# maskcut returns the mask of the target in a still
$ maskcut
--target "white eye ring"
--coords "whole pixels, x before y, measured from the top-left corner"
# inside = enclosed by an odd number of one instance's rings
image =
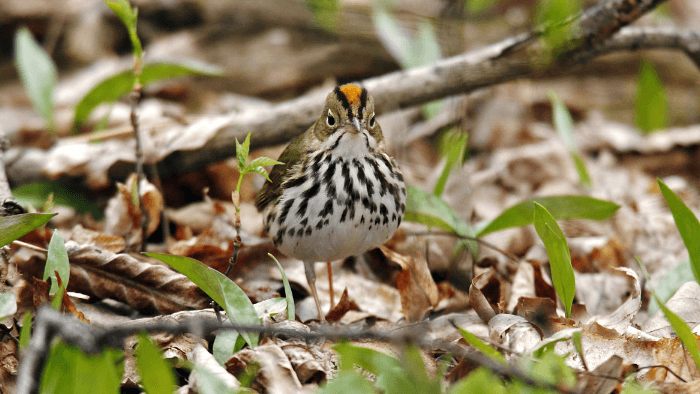
[[[332,127],[336,125],[336,120],[332,113],[330,109],[329,108],[326,122],[326,124],[330,127]]]

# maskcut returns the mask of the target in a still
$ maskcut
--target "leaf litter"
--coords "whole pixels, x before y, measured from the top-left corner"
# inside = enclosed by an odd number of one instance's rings
[[[622,206],[608,221],[594,222],[576,219],[560,223],[570,247],[577,283],[571,318],[564,318],[563,307],[556,298],[546,254],[532,226],[499,231],[482,237],[489,244],[518,257],[517,263],[499,251],[481,245],[477,259],[463,252],[458,238],[442,234],[424,235],[428,228],[405,223],[392,240],[376,252],[332,264],[336,305],[331,306],[326,265],[317,264],[318,288],[323,310],[330,311],[329,320],[340,326],[408,330],[420,325],[429,338],[456,341],[469,350],[454,325],[465,329],[514,358],[533,350],[559,332],[580,330],[583,352],[580,356],[569,341],[557,342],[556,348],[574,368],[590,370],[622,378],[636,366],[664,365],[688,381],[697,380],[697,372],[661,311],[648,315],[649,285],[656,287],[673,266],[688,256],[654,178],[660,176],[690,207],[698,207],[699,193],[691,166],[697,159],[690,151],[700,146],[698,126],[677,127],[650,136],[592,110],[574,109],[574,142],[584,159],[593,183],[589,191],[582,190],[567,146],[549,123],[538,120],[539,105],[547,99],[525,83],[513,82],[467,98],[483,109],[473,116],[462,113],[452,117],[474,123],[470,139],[471,158],[449,176],[442,198],[461,220],[474,226],[493,220],[508,208],[531,198],[584,194]],[[153,260],[125,252],[139,239],[140,218],[131,195],[133,177],[117,188],[107,206],[103,224],[76,216],[75,224],[62,228],[71,265],[68,289],[78,310],[101,325],[120,324],[137,316],[139,322],[190,317],[214,319],[209,298],[184,276]],[[257,348],[244,348],[226,361],[226,375],[210,357],[208,340],[186,336],[155,336],[169,358],[189,359],[208,371],[225,376],[229,387],[237,387],[237,379],[257,367],[252,388],[270,392],[309,392],[336,374],[337,356],[327,343],[309,343],[289,338],[265,337]],[[173,237],[148,250],[192,257],[223,272],[234,249],[230,203],[212,197],[171,209],[155,186],[143,187],[149,220],[149,235],[162,230],[161,212],[169,218]],[[251,193],[243,195],[243,247],[232,277],[254,303],[280,296],[282,289],[280,272],[267,256],[268,251],[279,257],[296,295],[298,321],[288,321],[280,311],[266,314],[264,324],[307,331],[315,327],[309,318],[316,315],[300,262],[280,255],[262,233],[260,216],[251,206]],[[116,103],[108,128],[114,134],[97,145],[84,137],[62,138],[51,148],[23,158],[31,163],[39,162],[48,178],[81,177],[93,192],[111,186],[109,172],[134,160],[132,139],[119,137],[129,113],[125,103]],[[183,106],[149,98],[140,107],[141,126],[147,136],[146,155],[154,162],[178,150],[193,150],[206,145],[232,119],[213,110],[230,106],[222,96],[202,114],[187,113]],[[379,116],[392,150],[410,183],[426,191],[433,189],[440,166],[432,145],[423,138],[404,144],[399,137],[417,125],[415,110]],[[16,319],[49,299],[48,285],[40,280],[46,255],[13,244],[8,279],[17,297]],[[692,281],[681,284],[665,304],[698,332],[700,287]],[[691,389],[693,383],[684,385],[664,368],[642,369],[641,379]],[[615,389],[612,382],[585,375],[579,381],[581,391],[607,393]],[[236,170],[229,160],[220,167],[210,166],[205,174],[213,179],[228,177]],[[7,361],[0,373],[11,376],[17,350],[3,341]],[[51,237],[37,229],[21,239],[44,248]],[[632,259],[638,255],[652,275],[650,284],[641,281]],[[60,129],[61,112],[80,98],[61,93],[58,121]],[[59,82],[59,92],[68,92],[66,84],[96,79],[87,75]],[[135,388],[138,380],[132,366],[126,370],[124,385]],[[381,343],[355,341],[359,345],[398,355]],[[251,117],[267,103],[242,100],[253,109],[241,117]],[[457,362],[447,374],[459,375],[461,364]],[[229,190],[211,190],[210,195],[226,196]],[[251,181],[249,188],[260,188],[258,181]],[[201,185],[190,179],[187,187]],[[434,353],[423,355],[434,362]]]

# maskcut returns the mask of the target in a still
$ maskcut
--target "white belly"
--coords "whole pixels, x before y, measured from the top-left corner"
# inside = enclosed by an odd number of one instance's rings
[[[378,161],[374,167],[364,157],[351,159],[328,157],[323,161],[320,157],[315,160],[322,164],[313,171],[308,171],[304,181],[285,189],[277,205],[276,216],[271,215],[272,203],[265,212],[265,227],[279,250],[285,254],[303,261],[316,262],[332,261],[360,254],[387,241],[398,228],[405,210],[406,190],[400,175],[393,174],[384,162]],[[392,185],[382,189],[375,174],[379,173]]]

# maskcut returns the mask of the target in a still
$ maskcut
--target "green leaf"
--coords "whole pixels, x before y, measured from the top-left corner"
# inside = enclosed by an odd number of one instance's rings
[[[689,278],[694,277],[693,271],[691,267],[690,260],[683,260],[670,269],[658,283],[656,287],[656,293],[658,298],[665,302],[669,300],[675,292],[679,289],[681,285],[687,282]],[[657,311],[659,307],[654,298],[649,301],[648,314],[651,315]]]
[[[216,335],[212,348],[212,353],[219,364],[224,365],[227,360],[236,352],[239,346],[238,342],[241,337],[238,332],[232,331],[218,331]]]
[[[671,189],[659,179],[657,179],[661,191],[672,214],[677,228],[689,253],[692,270],[696,281],[700,284],[700,223],[695,215]]]
[[[267,170],[262,166],[270,165],[285,164],[278,161],[265,157],[260,157],[253,160],[244,167],[240,172],[241,177],[247,173],[251,172],[259,174],[263,176],[269,181],[271,181],[268,175]],[[240,159],[239,160],[239,166],[240,164]],[[251,135],[249,133],[248,137]],[[239,182],[240,184],[240,177]]]
[[[401,64],[405,68],[409,68],[408,60],[411,56],[409,52],[412,45],[412,41],[407,32],[399,26],[397,22],[388,11],[386,5],[381,2],[373,2],[372,18],[375,30],[380,40],[389,53],[393,56],[395,60]]]
[[[246,138],[242,144],[238,142],[237,138],[235,139],[236,145],[236,154],[238,161],[239,171],[243,172],[247,169],[246,165],[248,157],[250,144],[250,139],[251,133],[249,132],[246,137]]]
[[[51,277],[51,287],[49,293],[54,295],[57,291],[59,286],[56,278],[55,271],[58,271],[62,281],[67,288],[70,274],[70,265],[63,238],[58,230],[55,229],[49,244],[43,279],[44,281]]]
[[[544,358],[547,353],[551,353],[555,351],[555,347],[557,343],[567,341],[572,338],[576,333],[580,334],[581,329],[577,328],[567,328],[559,331],[549,337],[544,339],[534,346],[534,347],[526,352],[531,355],[533,359],[540,360]]]
[[[31,337],[31,322],[32,320],[31,311],[26,311],[22,319],[22,323],[23,321],[21,332],[20,331],[19,344],[20,350],[27,349],[30,343]]]
[[[433,63],[442,57],[440,49],[433,26],[429,21],[425,20],[420,23],[416,35],[412,38],[405,29],[401,28],[395,19],[387,10],[387,5],[383,2],[373,2],[372,17],[376,32],[383,45],[394,58],[404,69],[408,69]],[[425,118],[429,118],[437,114],[442,108],[443,104],[442,100],[437,100],[427,104],[422,107]]]
[[[241,349],[242,349],[246,342],[240,335],[238,332],[228,330],[217,332],[213,345],[213,354],[216,360],[222,365],[235,353]],[[265,300],[253,305],[258,316],[261,320],[265,314],[273,315],[276,313],[269,313],[270,310],[283,310],[278,306],[284,304],[282,308],[286,308],[286,303],[285,299],[280,297],[271,299]]]
[[[218,376],[210,371],[206,368],[199,365],[195,364],[193,369],[197,376],[196,382],[197,384],[197,388],[201,394],[234,394],[240,392],[227,386]]]
[[[94,355],[85,355],[77,346],[58,341],[52,346],[42,373],[39,393],[102,394],[119,394],[124,368],[123,361],[125,356],[121,350],[108,348],[100,354]]]
[[[660,392],[654,389],[653,383],[649,382],[642,384],[637,381],[636,374],[629,374],[625,380],[623,384],[623,390],[618,394],[659,394]]]
[[[564,141],[568,148],[571,156],[575,163],[579,176],[580,185],[586,188],[591,188],[591,180],[582,158],[575,144],[573,136],[573,120],[567,108],[564,104],[552,90],[548,90],[548,95],[552,105],[553,111],[553,123],[555,128]]]
[[[405,345],[401,357],[401,363],[405,372],[404,373],[411,382],[412,392],[421,393],[441,393],[441,382],[436,380],[432,380],[428,374],[425,364],[421,355],[419,346],[413,345]],[[404,393],[407,391],[399,391],[398,392]]]
[[[448,130],[442,134],[440,145],[440,149],[442,156],[444,156],[446,160],[443,169],[433,190],[433,194],[439,197],[443,194],[446,183],[450,173],[454,165],[459,162],[463,163],[468,144],[468,133],[452,130]]]
[[[354,366],[356,365],[377,376],[374,385],[382,391],[389,393],[399,393],[414,392],[414,388],[413,384],[402,367],[401,363],[396,359],[381,352],[371,349],[363,348],[342,343],[332,347],[340,355],[340,372],[353,370]]]
[[[458,214],[441,199],[437,197],[411,185],[407,185],[407,195],[406,212],[403,220],[423,224],[432,227],[436,227],[449,232],[453,232],[460,236],[474,237],[475,233],[469,224],[460,218]],[[475,256],[479,248],[474,241],[467,241],[466,244]]]
[[[665,305],[654,293],[654,297],[659,306],[681,341],[693,358],[696,364],[696,368],[700,369],[700,352],[695,334],[694,335],[689,326],[677,315],[665,306]]]
[[[288,320],[295,320],[295,305],[291,288],[289,282],[283,269],[281,265],[278,261],[272,254],[268,253],[268,256],[272,258],[275,261],[279,268],[282,278],[285,291],[285,295],[287,310],[287,316]]]
[[[48,222],[55,214],[44,214],[31,213],[19,215],[0,217],[0,247],[4,246],[30,232],[35,229],[40,227]]]
[[[637,84],[637,89],[635,99],[635,124],[642,132],[647,134],[663,128],[667,125],[667,100],[664,87],[653,65],[647,61],[642,61]]]
[[[268,182],[272,182],[271,181],[265,168],[261,167],[257,167],[253,168],[249,168],[245,170],[245,171],[241,173],[241,176],[245,174],[250,172],[259,174],[263,176],[267,179]]]
[[[163,357],[162,351],[158,345],[152,341],[146,333],[143,332],[138,335],[138,339],[135,358],[137,369],[141,378],[141,384],[147,394],[172,394],[176,387],[176,382],[172,367]]]
[[[684,346],[692,356],[696,364],[696,368],[700,369],[700,352],[695,335],[687,324],[677,315],[665,306],[665,304],[660,300],[652,287],[652,295],[659,306],[662,310],[666,318],[671,325]],[[650,282],[650,278],[645,266],[636,255],[635,258],[640,267],[643,274],[647,282]]]
[[[575,164],[579,178],[579,182],[582,187],[588,189],[592,188],[592,183],[591,179],[584,162],[582,158],[578,152],[570,152]]]
[[[573,344],[576,351],[578,355],[581,360],[585,360],[584,358],[584,354],[582,344],[582,335],[581,330],[576,330],[576,331],[572,333],[571,338]]]
[[[13,316],[17,311],[17,302],[14,293],[0,293],[0,321],[1,321],[10,316]]]
[[[564,234],[557,224],[553,216],[549,213],[545,207],[535,202],[534,216],[533,221],[538,235],[542,240],[545,245],[549,259],[551,269],[552,281],[556,291],[564,306],[566,313],[566,317],[570,317],[573,300],[575,293],[575,281],[573,268],[571,264],[570,252]]]
[[[321,27],[331,31],[336,31],[337,27],[337,20],[340,15],[341,8],[339,4],[338,0],[306,0],[305,2],[313,13],[316,21]]]
[[[380,393],[377,389],[372,386],[370,382],[357,372],[352,370],[347,370],[343,371],[340,371],[337,376],[333,379],[326,381],[325,385],[320,388],[317,392],[319,394],[363,394]]]
[[[465,330],[460,327],[457,327],[465,341],[470,345],[488,357],[495,362],[502,365],[507,365],[507,362],[505,358],[502,354],[485,343],[479,338],[473,334]]]
[[[492,371],[485,367],[481,367],[473,371],[465,378],[457,382],[450,390],[450,394],[502,394],[507,392],[502,382]]]
[[[553,59],[567,50],[573,43],[569,42],[574,33],[578,28],[578,20],[571,20],[567,22],[571,17],[581,12],[582,5],[580,0],[542,0],[537,3],[537,8],[535,18],[537,24],[545,28],[544,34],[541,37],[544,44],[549,50]]]
[[[269,165],[273,165],[284,164],[284,163],[278,161],[267,157],[258,157],[250,162],[247,166],[249,168],[260,167]]]
[[[492,5],[502,0],[463,0],[466,4],[468,13],[471,14],[478,14],[492,7]]]
[[[427,19],[423,19],[418,26],[418,31],[404,60],[404,68],[411,68],[425,65],[433,63],[442,57],[435,30],[431,22]]]
[[[75,107],[74,116],[74,129],[80,127],[88,118],[91,112],[100,104],[113,102],[129,94],[133,88],[134,75],[132,69],[128,69],[105,79],[89,91]],[[141,74],[141,84],[145,86],[155,82],[189,76],[222,76],[222,70],[217,67],[189,62],[185,63],[158,62],[145,64]]]
[[[490,233],[513,227],[519,227],[532,224],[535,202],[545,207],[556,220],[579,219],[586,219],[600,221],[606,220],[615,213],[620,206],[609,201],[601,200],[586,196],[548,196],[525,201],[517,204],[507,209],[499,216],[478,232],[478,236],[480,237]]]
[[[60,285],[59,287],[50,303],[50,305],[54,310],[61,311],[61,309],[63,302],[63,298],[65,293],[66,287],[64,282],[61,287]]]
[[[198,261],[185,257],[154,253],[144,253],[144,255],[157,259],[169,265],[186,276],[226,311],[229,318],[233,323],[257,325],[261,324],[260,319],[251,301],[241,289],[231,280],[219,272],[210,268]],[[258,344],[258,334],[240,333],[252,348]]]
[[[564,388],[573,388],[576,382],[575,372],[565,363],[566,357],[557,354],[553,351],[545,353],[540,361],[532,364],[531,372],[531,376],[539,381],[543,381],[556,386]]]
[[[138,9],[135,6],[133,9],[127,0],[118,0],[116,1],[105,1],[112,11],[116,14],[126,27],[132,44],[134,54],[137,59],[142,59],[142,49],[140,40],[136,34],[137,26]]]
[[[54,107],[53,94],[57,79],[57,72],[54,63],[43,49],[35,40],[30,32],[26,27],[22,27],[17,32],[15,36],[15,63],[23,82],[26,91],[36,110],[44,118],[48,130],[55,130]]]
[[[56,182],[41,182],[35,183],[25,184],[12,189],[13,196],[22,206],[33,206],[38,208],[46,205],[52,194],[53,196],[53,205],[62,206],[70,207],[80,212],[88,212],[96,219],[100,220],[103,216],[102,211],[87,197],[82,193],[76,190],[70,190]]]

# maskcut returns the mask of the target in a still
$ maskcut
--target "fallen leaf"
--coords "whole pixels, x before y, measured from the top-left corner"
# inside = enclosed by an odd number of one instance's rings
[[[211,300],[193,283],[186,277],[161,264],[154,264],[144,258],[140,260],[128,254],[116,254],[90,246],[79,245],[72,241],[67,241],[66,248],[71,264],[71,279],[68,290],[100,298],[111,298],[123,302],[144,313],[153,313],[157,312],[165,314],[188,309],[200,309],[208,306]]]
[[[331,311],[325,316],[327,321],[330,323],[335,323],[341,320],[347,312],[352,310],[356,311],[360,311],[359,307],[348,295],[348,291],[346,287],[341,296],[341,298]]]
[[[401,297],[402,311],[406,317],[407,321],[412,322],[420,320],[428,310],[436,305],[438,300],[438,290],[425,260],[402,255],[384,246],[380,246],[380,250],[388,260],[400,266],[403,269],[397,275],[395,283]]]

